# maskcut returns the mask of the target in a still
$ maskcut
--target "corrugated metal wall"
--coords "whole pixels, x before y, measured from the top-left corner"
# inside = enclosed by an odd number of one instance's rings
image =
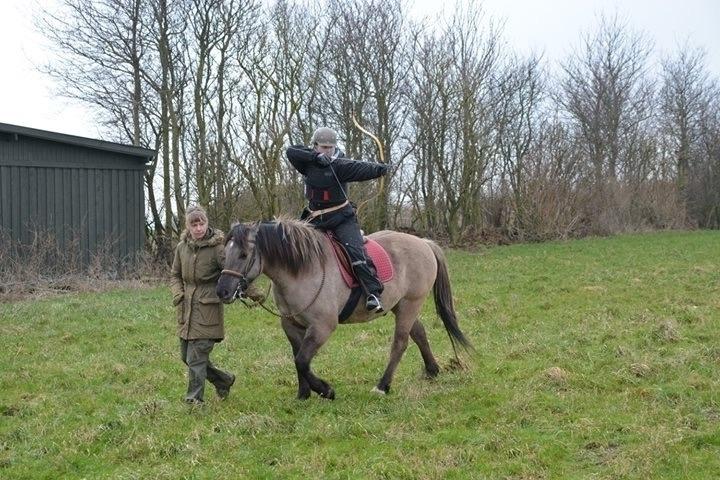
[[[17,140],[0,139],[0,229],[14,240],[28,244],[36,232],[51,233],[65,249],[76,241],[86,261],[97,250],[105,248],[120,260],[144,248],[144,159],[122,154],[20,136]]]

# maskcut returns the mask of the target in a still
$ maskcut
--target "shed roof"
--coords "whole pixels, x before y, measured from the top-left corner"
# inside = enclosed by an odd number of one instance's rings
[[[151,160],[156,154],[155,150],[100,140],[54,132],[9,124],[4,123],[0,123],[0,133],[4,133],[16,138],[20,136],[35,138],[62,143],[117,153],[124,154],[141,159],[145,163]]]

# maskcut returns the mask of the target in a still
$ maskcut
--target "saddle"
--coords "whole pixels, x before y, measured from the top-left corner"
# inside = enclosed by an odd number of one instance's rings
[[[333,248],[333,252],[337,261],[341,275],[346,284],[351,290],[348,299],[339,315],[339,322],[342,323],[347,320],[355,309],[363,292],[355,275],[351,267],[351,262],[346,250],[340,242],[329,232],[325,233]],[[363,236],[365,248],[375,267],[378,278],[382,283],[386,283],[392,279],[394,275],[394,270],[389,256],[383,247],[375,241]]]
[[[394,275],[394,270],[389,256],[382,246],[375,241],[367,237],[363,237],[365,248],[375,267],[378,279],[384,284],[391,280]],[[351,267],[351,262],[348,254],[343,245],[329,232],[325,232],[333,247],[333,251],[338,263],[340,272],[346,284],[349,288],[354,288],[360,285]]]

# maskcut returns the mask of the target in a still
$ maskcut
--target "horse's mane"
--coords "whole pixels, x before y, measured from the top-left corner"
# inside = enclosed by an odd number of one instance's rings
[[[289,272],[295,275],[316,263],[325,263],[325,257],[323,250],[323,236],[307,222],[291,218],[280,217],[271,222],[260,223],[256,237],[256,246],[266,264],[273,266],[281,266],[287,268]]]

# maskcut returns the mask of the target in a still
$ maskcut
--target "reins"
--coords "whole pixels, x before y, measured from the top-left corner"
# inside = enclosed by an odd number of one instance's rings
[[[251,308],[255,305],[258,305],[266,311],[271,314],[280,318],[285,317],[294,317],[302,313],[303,313],[313,305],[319,297],[319,295],[323,287],[325,282],[326,274],[325,265],[323,264],[322,276],[320,285],[318,289],[310,303],[302,309],[297,312],[291,314],[285,315],[276,312],[269,307],[265,306],[265,299],[267,299],[270,289],[270,284],[268,287],[267,292],[264,297],[263,301],[255,301],[255,304],[248,304],[241,296],[240,300],[246,307]]]

